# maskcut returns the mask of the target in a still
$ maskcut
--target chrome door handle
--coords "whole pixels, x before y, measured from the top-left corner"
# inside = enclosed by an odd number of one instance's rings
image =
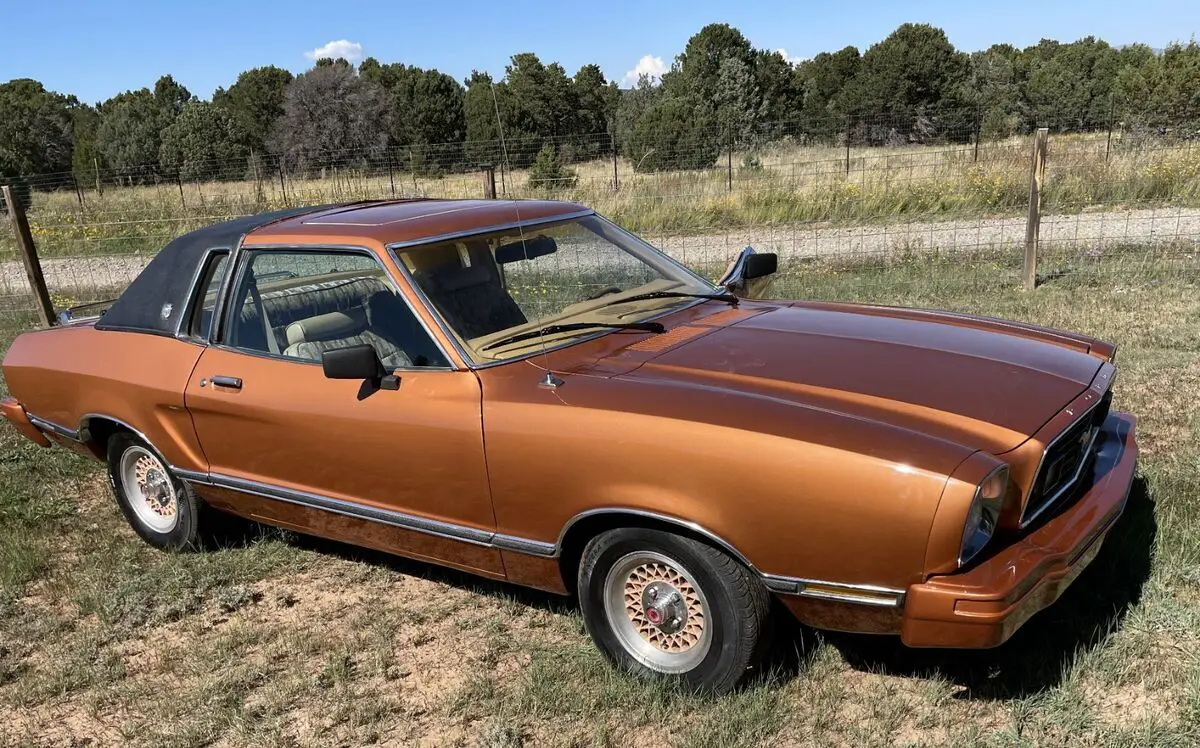
[[[212,384],[216,386],[239,390],[242,389],[243,383],[241,378],[223,375],[214,375],[211,379]]]

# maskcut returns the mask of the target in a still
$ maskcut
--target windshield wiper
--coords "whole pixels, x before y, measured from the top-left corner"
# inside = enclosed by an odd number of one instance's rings
[[[665,327],[661,323],[653,322],[613,323],[595,322],[579,322],[549,325],[538,329],[515,334],[490,343],[479,350],[484,351],[514,343],[541,337],[550,334],[597,328],[604,328],[618,330],[638,330],[655,333],[661,333],[665,331]]]
[[[616,299],[605,304],[600,308],[635,301],[660,298],[694,298],[723,301],[727,302],[736,307],[739,302],[738,297],[732,294],[724,293],[704,294],[670,291],[654,291],[620,299]]]

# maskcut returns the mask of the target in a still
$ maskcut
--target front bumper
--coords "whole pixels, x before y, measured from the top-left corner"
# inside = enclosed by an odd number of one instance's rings
[[[1108,532],[1123,511],[1134,476],[1137,454],[1134,432],[1136,419],[1130,414],[1114,413],[1102,425],[1090,481],[1071,505],[1016,542],[999,549],[964,572],[934,577],[908,588],[901,621],[901,639],[908,647],[991,648],[1004,642],[1034,614],[1052,604],[1096,556]]]

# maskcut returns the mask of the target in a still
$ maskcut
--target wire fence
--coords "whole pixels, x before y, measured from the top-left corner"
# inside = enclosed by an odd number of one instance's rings
[[[485,167],[493,168],[498,197],[572,199],[597,209],[691,266],[713,276],[745,245],[781,254],[780,295],[846,295],[869,300],[902,284],[924,301],[937,302],[940,289],[1019,284],[1029,222],[1032,135],[984,136],[978,116],[907,116],[899,120],[851,121],[819,133],[784,122],[738,137],[735,122],[676,139],[668,133],[622,139],[609,134],[429,145],[362,151],[266,154],[166,171],[160,166],[22,177],[28,218],[55,307],[114,297],[173,237],[212,222],[287,206],[397,197],[483,198]],[[1115,125],[1099,130],[1052,134],[1041,192],[1039,274],[1045,278],[1132,283],[1165,277],[1195,280],[1200,248],[1200,143],[1189,128]],[[13,234],[7,224],[0,232],[0,313],[22,320],[35,308]]]

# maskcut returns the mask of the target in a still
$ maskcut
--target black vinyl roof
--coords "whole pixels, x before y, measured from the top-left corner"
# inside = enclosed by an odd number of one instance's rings
[[[95,325],[96,329],[130,331],[173,335],[178,328],[201,264],[210,250],[223,249],[232,251],[242,236],[269,223],[295,216],[328,209],[333,205],[294,208],[248,216],[202,228],[172,240],[153,258]]]

